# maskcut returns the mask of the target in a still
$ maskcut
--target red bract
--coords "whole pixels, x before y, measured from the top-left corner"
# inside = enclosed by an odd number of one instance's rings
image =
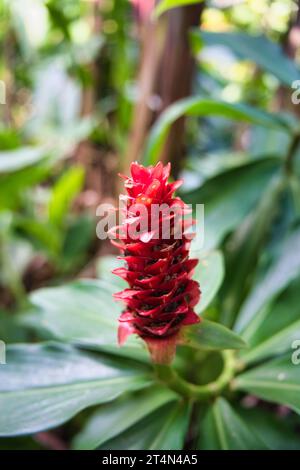
[[[190,278],[199,260],[189,259],[190,237],[186,233],[186,228],[192,223],[187,223],[183,216],[188,212],[188,208],[180,198],[173,195],[182,182],[169,183],[170,165],[164,167],[160,162],[155,166],[146,168],[136,163],[131,164],[131,177],[125,177],[125,185],[128,195],[121,198],[125,200],[124,223],[114,229],[119,241],[111,241],[123,252],[121,257],[126,263],[126,267],[117,268],[113,272],[128,282],[129,288],[115,294],[115,298],[124,302],[126,307],[119,319],[119,329],[118,333],[119,345],[123,344],[129,334],[136,333],[146,342],[154,362],[167,363],[171,361],[175,353],[176,345],[182,338],[182,327],[200,322],[193,309],[200,299],[200,291],[198,283]],[[153,215],[155,205],[167,208],[167,211]],[[166,220],[169,224],[168,236],[165,236],[163,228]],[[133,236],[130,231],[134,225],[138,232]],[[131,209],[143,205],[143,211]],[[141,228],[146,221],[148,225],[144,232]]]

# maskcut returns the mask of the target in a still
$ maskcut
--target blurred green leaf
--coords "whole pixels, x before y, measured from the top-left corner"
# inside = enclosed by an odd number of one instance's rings
[[[178,101],[167,108],[161,115],[152,128],[147,142],[145,151],[142,162],[145,165],[155,164],[159,160],[161,152],[171,126],[176,120],[183,116],[192,116],[196,117],[205,116],[218,116],[234,120],[242,121],[263,126],[282,129],[287,132],[291,132],[289,125],[285,119],[277,114],[272,114],[267,112],[243,103],[230,103],[217,100],[194,97]]]
[[[1,407],[0,424],[0,435],[8,436],[12,435],[29,434],[57,426],[68,420],[81,410],[89,406],[111,401],[126,391],[138,390],[150,384],[152,380],[147,369],[138,363],[122,361],[81,352],[71,347],[57,344],[48,344],[44,345],[24,345],[9,347],[7,353],[7,364],[0,368],[0,403]]]
[[[67,228],[64,239],[60,257],[57,261],[62,269],[69,270],[75,268],[86,259],[88,249],[95,237],[95,218],[88,214],[83,214],[81,215],[77,215]]]
[[[235,328],[238,331],[243,330],[252,319],[267,302],[269,302],[277,295],[294,279],[300,274],[300,230],[298,229],[291,234],[284,242],[282,246],[281,252],[278,258],[271,266],[264,277],[264,278],[258,281],[257,285],[246,300],[240,311]]]
[[[11,313],[12,312],[6,311],[0,311],[0,340],[8,344],[8,343],[25,342],[27,338],[26,339],[26,334],[23,328],[21,328],[18,324],[16,320],[16,316]]]
[[[198,29],[194,29],[191,34],[193,48],[197,52],[202,48],[203,44],[210,46],[218,45],[228,47],[236,54],[239,59],[250,60],[260,67],[264,70],[272,74],[283,84],[290,88],[293,81],[300,78],[300,72],[293,61],[289,57],[285,55],[280,45],[272,41],[263,35],[258,36],[254,36],[241,32],[221,32],[201,31]]]
[[[49,219],[52,224],[59,226],[63,224],[64,220],[68,215],[68,211],[72,202],[75,197],[80,191],[83,185],[84,179],[84,168],[79,166],[75,166],[71,167],[62,175],[53,188],[52,196],[49,202]]]
[[[14,209],[19,206],[24,202],[24,194],[26,189],[29,189],[45,179],[49,174],[50,166],[45,164],[38,164],[31,167],[25,168],[21,170],[2,175],[0,175],[0,209]]]
[[[277,358],[262,365],[254,368],[240,375],[234,380],[233,387],[236,390],[242,390],[255,395],[265,400],[286,405],[300,413],[300,380],[299,367],[292,363],[292,348],[290,353],[282,357]]]
[[[155,410],[169,402],[178,399],[177,395],[169,390],[156,385],[136,393],[125,399],[121,399],[100,408],[100,410],[93,414],[84,428],[75,438],[73,442],[73,448],[81,450],[85,450],[94,449],[99,446],[122,433],[140,421]]]
[[[0,173],[4,173],[13,172],[35,164],[45,159],[49,155],[49,151],[42,147],[22,147],[17,149],[4,151],[0,151]]]
[[[229,170],[209,179],[199,188],[183,194],[183,198],[186,203],[195,204],[204,204],[204,218],[205,222],[204,231],[204,247],[197,247],[197,237],[194,243],[193,250],[208,250],[214,248],[221,242],[225,235],[236,227],[246,216],[259,200],[265,189],[269,181],[280,168],[280,160],[270,157],[246,164],[241,167]]]
[[[254,435],[257,435],[260,440],[265,444],[268,449],[275,450],[299,450],[299,437],[288,423],[286,417],[281,417],[275,416],[272,412],[265,410],[261,407],[245,409],[239,409],[239,413],[242,418]]]
[[[280,199],[287,186],[286,179],[281,176],[276,175],[264,192],[257,206],[242,225],[233,237],[230,244],[234,248],[227,261],[227,269],[231,274],[223,288],[221,322],[230,327],[233,325],[237,314],[251,287],[259,259],[266,240],[271,231],[272,225],[276,216],[278,216]]]
[[[209,406],[208,410],[203,420],[199,425],[200,431],[200,437],[198,443],[198,448],[201,450],[262,450],[267,448],[264,444],[252,431],[237,413],[224,398],[218,398],[213,404]]]
[[[118,319],[123,307],[121,303],[114,300],[112,295],[116,291],[115,286],[103,281],[83,280],[73,282],[69,284],[54,288],[46,288],[37,290],[30,295],[31,303],[37,308],[37,312],[23,317],[23,321],[29,326],[37,330],[50,332],[54,338],[70,342],[78,343],[95,348],[103,349],[116,354],[128,356],[143,360],[149,357],[139,340],[131,336],[123,347],[119,348],[117,344],[117,337]]]
[[[300,282],[298,280],[293,283],[266,309],[252,321],[243,333],[243,337],[247,338],[247,340],[251,347],[247,352],[242,354],[242,361],[248,364],[275,355],[286,352],[291,349],[291,346],[294,340],[300,339],[300,313],[299,296]]]
[[[161,0],[155,9],[154,13],[156,17],[160,16],[163,13],[169,10],[170,9],[184,6],[189,5],[202,3],[203,0]]]
[[[201,324],[192,326],[188,329],[185,336],[188,340],[188,344],[196,348],[206,350],[213,350],[236,349],[246,348],[247,345],[242,338],[221,324],[202,319]]]
[[[21,216],[16,216],[15,219],[14,224],[17,229],[22,231],[34,241],[36,242],[39,247],[45,249],[51,253],[55,255],[59,253],[61,245],[60,233],[58,231],[56,227],[46,222],[35,219],[31,217]]]
[[[57,338],[69,341],[88,341],[98,344],[116,344],[117,338],[116,339],[117,319],[122,309],[122,305],[113,300],[114,288],[104,281],[84,280],[57,287],[40,289],[33,292],[30,296],[30,301],[39,311],[36,317],[36,329],[40,325],[44,328],[46,328]]]
[[[111,450],[119,449],[134,450],[181,450],[183,447],[190,416],[191,406],[185,402],[181,402],[173,405],[168,404],[152,413],[138,423],[116,437],[108,441],[103,445],[98,448],[101,450],[110,449]]]
[[[201,314],[209,305],[214,298],[218,291],[222,283],[224,276],[224,267],[223,256],[221,251],[214,251],[200,257],[199,262],[195,269],[195,272],[193,278],[199,282],[201,290],[201,296],[200,301],[195,308],[196,314]],[[191,256],[196,255],[196,253],[192,252]]]
[[[112,270],[121,266],[122,263],[120,261],[116,256],[106,255],[107,256],[102,256],[98,259],[97,266],[97,273],[98,277],[103,279],[110,283],[115,285],[117,289],[121,291],[123,289],[129,285],[124,280],[112,273]]]

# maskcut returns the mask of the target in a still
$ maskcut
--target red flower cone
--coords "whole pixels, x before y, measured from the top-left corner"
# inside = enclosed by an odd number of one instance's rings
[[[126,307],[119,319],[118,341],[121,346],[129,335],[135,333],[145,341],[152,357],[154,363],[170,363],[174,356],[178,342],[182,341],[182,331],[185,326],[194,324],[200,321],[193,309],[200,299],[199,283],[191,279],[198,260],[189,258],[189,252],[191,236],[186,234],[186,229],[193,222],[187,223],[183,217],[189,210],[180,198],[174,197],[174,193],[182,182],[169,183],[170,165],[164,167],[162,163],[146,168],[136,163],[131,164],[131,177],[125,177],[125,185],[128,195],[122,197],[125,202],[125,218],[122,225],[114,228],[116,236],[120,241],[111,241],[123,252],[121,257],[126,263],[126,267],[116,268],[113,273],[128,281],[129,287],[115,295],[116,299],[124,302]],[[164,211],[154,213],[153,209],[157,205],[164,207]],[[164,226],[169,226],[166,237]],[[134,236],[132,228],[136,229]]]

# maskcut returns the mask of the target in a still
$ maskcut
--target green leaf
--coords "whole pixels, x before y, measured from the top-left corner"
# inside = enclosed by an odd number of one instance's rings
[[[272,304],[253,320],[243,334],[243,337],[246,337],[250,346],[249,351],[241,355],[242,361],[248,364],[268,357],[287,352],[291,347],[294,340],[300,339],[300,315],[299,294],[300,284],[299,279],[290,285]]]
[[[284,290],[285,287],[300,274],[300,230],[296,230],[287,238],[283,244],[280,255],[274,264],[270,268],[264,277],[264,278],[259,281],[243,305],[238,317],[235,329],[239,332],[243,330],[261,309],[277,295]]]
[[[61,241],[60,234],[57,229],[58,228],[46,222],[38,220],[34,218],[25,216],[17,215],[15,218],[14,223],[15,227],[23,232],[33,240],[37,243],[39,248],[45,249],[49,250],[51,254],[56,254],[60,251]]]
[[[185,402],[181,402],[173,405],[168,404],[152,413],[135,425],[115,438],[108,441],[103,445],[98,448],[102,450],[107,449],[112,450],[116,449],[121,450],[182,450],[189,421],[191,406]]]
[[[117,338],[118,318],[122,310],[122,304],[113,300],[113,294],[116,290],[114,286],[103,281],[83,280],[73,282],[65,286],[37,290],[30,295],[30,302],[37,308],[37,312],[24,317],[23,322],[37,330],[50,332],[54,338],[66,341],[103,349],[119,355],[127,355],[144,360],[148,357],[147,353],[141,342],[132,335],[123,347],[119,348],[117,344]]]
[[[150,384],[152,380],[147,368],[138,363],[119,360],[81,352],[71,347],[57,344],[48,344],[44,345],[18,345],[7,348],[7,365],[0,367],[0,435],[4,436],[25,434],[29,434],[60,425],[88,406],[108,402],[113,400],[124,392],[140,389]]]
[[[285,55],[280,45],[273,42],[263,35],[255,36],[240,32],[219,32],[201,31],[198,29],[194,29],[191,34],[193,48],[197,53],[202,47],[203,43],[208,46],[221,45],[230,48],[240,59],[252,61],[264,70],[272,74],[283,84],[290,88],[293,81],[300,78],[300,72],[292,60]]]
[[[155,9],[154,13],[156,17],[160,16],[163,13],[169,10],[170,9],[184,6],[189,5],[202,3],[203,0],[161,0],[157,7]]]
[[[203,420],[200,424],[200,436],[198,444],[198,448],[202,450],[259,450],[266,449],[266,447],[262,441],[249,429],[247,425],[224,398],[219,398],[210,406]]]
[[[195,269],[195,272],[193,278],[200,283],[201,293],[201,298],[199,303],[195,309],[196,313],[199,314],[203,312],[209,305],[214,298],[218,291],[222,283],[224,276],[224,264],[222,252],[218,251],[214,251],[200,257],[199,262]]]
[[[251,288],[262,250],[270,232],[275,218],[278,214],[278,210],[280,199],[286,187],[286,179],[276,175],[271,181],[258,205],[241,226],[229,243],[233,248],[227,260],[227,269],[231,274],[224,286],[222,290],[221,297],[222,306],[221,321],[227,326],[231,327],[234,323],[236,316],[242,304]]]
[[[69,270],[76,269],[76,267],[83,263],[88,254],[88,249],[95,237],[95,220],[92,214],[85,213],[75,216],[68,226],[64,237],[61,255],[58,261],[62,269]]]
[[[199,349],[210,350],[239,349],[247,347],[247,346],[243,339],[241,338],[232,331],[220,324],[203,319],[200,324],[192,327],[187,331],[186,336],[188,340],[190,345]]]
[[[72,202],[74,198],[79,192],[83,186],[84,178],[84,168],[79,166],[75,167],[73,166],[64,173],[56,183],[53,189],[51,198],[49,202],[49,219],[51,223],[58,226],[62,225],[63,221],[68,215],[68,211]]]
[[[175,121],[184,115],[197,117],[204,116],[218,116],[234,120],[243,121],[250,123],[272,128],[278,128],[290,132],[289,126],[284,118],[272,114],[243,103],[231,103],[210,99],[204,99],[196,97],[192,97],[178,101],[167,108],[161,115],[152,128],[146,145],[146,149],[143,158],[143,164],[146,165],[154,164],[159,160],[161,152],[171,126]]]
[[[273,450],[299,450],[299,438],[292,426],[288,424],[286,417],[279,417],[269,411],[265,410],[261,407],[257,408],[245,409],[239,409],[239,413],[242,418],[254,435],[257,435],[260,440],[265,444],[268,449]]]
[[[121,266],[120,260],[115,256],[108,255],[106,256],[102,256],[98,259],[97,264],[97,273],[98,277],[116,286],[117,290],[121,290],[128,286],[125,280],[124,280],[112,273],[112,270]]]
[[[73,444],[73,448],[83,450],[94,449],[109,440],[117,436],[140,421],[148,415],[165,404],[178,398],[176,394],[165,388],[155,385],[146,389],[136,393],[129,397],[122,398],[110,404],[101,407],[99,411],[92,415],[84,429],[75,437]]]
[[[214,177],[207,180],[200,188],[183,194],[183,198],[187,204],[204,204],[204,247],[197,247],[197,237],[193,243],[193,250],[209,250],[216,247],[222,240],[226,234],[234,229],[246,216],[259,200],[264,191],[267,184],[274,174],[278,172],[280,165],[279,160],[274,158],[267,158],[248,163],[239,168],[235,168],[224,172]]]
[[[44,180],[48,176],[50,167],[46,162],[42,164],[37,164],[31,167],[27,167],[18,171],[0,175],[0,209],[6,209],[10,208],[14,209],[24,203],[24,190],[31,187]]]
[[[299,366],[292,363],[292,348],[290,353],[282,357],[277,358],[258,367],[252,369],[239,376],[234,380],[233,387],[236,390],[243,390],[259,397],[265,400],[285,405],[300,412],[300,381]]]
[[[6,151],[0,151],[0,173],[5,173],[17,171],[29,166],[36,164],[47,157],[48,152],[46,148],[40,147],[22,147],[22,148]]]

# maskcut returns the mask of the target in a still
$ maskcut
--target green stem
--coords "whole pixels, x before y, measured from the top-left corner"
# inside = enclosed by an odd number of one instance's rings
[[[232,351],[223,351],[222,356],[223,356],[224,366],[221,374],[216,380],[205,385],[199,385],[193,384],[180,377],[174,369],[170,365],[155,364],[155,370],[158,378],[173,390],[186,398],[202,401],[206,400],[220,393],[228,384],[234,375],[235,369],[235,360]]]

